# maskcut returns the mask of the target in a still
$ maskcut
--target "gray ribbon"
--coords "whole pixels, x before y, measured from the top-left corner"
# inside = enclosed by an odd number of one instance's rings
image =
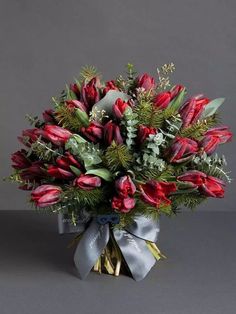
[[[138,281],[143,279],[154,265],[156,260],[150,251],[147,246],[146,241],[156,242],[157,240],[160,229],[159,222],[143,216],[138,216],[134,219],[134,223],[125,229],[111,229],[109,224],[99,224],[95,218],[90,218],[90,222],[88,225],[88,218],[79,220],[76,226],[71,225],[67,215],[59,214],[58,219],[59,233],[70,233],[75,232],[80,234],[83,233],[75,252],[74,257],[74,262],[80,278],[83,279],[87,276],[94,265],[102,253],[108,242],[110,237],[110,233],[112,232],[130,271],[135,281]]]

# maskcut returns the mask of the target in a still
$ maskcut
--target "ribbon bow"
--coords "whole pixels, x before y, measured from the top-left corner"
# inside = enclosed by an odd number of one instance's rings
[[[74,254],[74,262],[80,278],[83,279],[87,276],[94,265],[101,255],[109,240],[111,232],[120,249],[134,280],[139,281],[143,279],[154,265],[156,260],[150,251],[147,246],[146,241],[156,242],[160,231],[159,221],[143,216],[137,216],[134,220],[133,224],[124,229],[111,228],[110,224],[115,224],[119,222],[119,216],[115,214],[107,215],[99,215],[96,217],[91,217],[88,213],[84,212],[83,217],[79,218],[77,226],[73,226],[70,221],[67,214],[58,213],[58,228],[60,234],[67,233],[77,233],[82,235]]]

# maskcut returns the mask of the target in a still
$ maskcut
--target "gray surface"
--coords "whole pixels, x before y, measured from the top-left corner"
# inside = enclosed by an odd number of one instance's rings
[[[94,64],[103,72],[106,79],[110,79],[121,72],[127,62],[133,62],[139,71],[146,71],[154,74],[156,66],[171,61],[175,62],[177,69],[172,81],[185,84],[192,94],[202,92],[213,98],[225,96],[227,101],[222,112],[224,124],[230,124],[235,134],[236,127],[235,120],[236,107],[235,102],[236,46],[235,33],[236,21],[235,16],[236,0],[149,0],[129,0],[125,1],[111,0],[92,1],[84,0],[41,1],[23,0],[0,0],[0,130],[1,147],[0,162],[0,177],[8,175],[10,171],[9,155],[18,148],[16,137],[28,125],[24,119],[26,113],[37,115],[49,106],[51,96],[57,95],[64,85],[77,75],[81,66],[85,64]],[[0,209],[26,209],[26,195],[9,184],[0,183]],[[220,210],[235,210],[235,187],[232,183],[224,200],[220,201],[211,201],[201,209]],[[234,144],[225,145],[224,149],[234,178],[236,171],[236,163],[233,162],[235,149]]]
[[[116,314],[120,313],[151,314],[157,313],[166,314],[234,314],[236,306],[235,294],[236,282],[236,276],[235,225],[236,213],[184,213],[173,219],[162,218],[161,225],[160,247],[169,258],[158,263],[144,280],[138,283],[127,277],[121,276],[117,278],[106,275],[98,275],[93,273],[84,281],[79,280],[75,275],[72,262],[73,251],[65,248],[72,236],[58,236],[55,216],[28,211],[1,211],[0,217],[0,296],[1,314],[43,314],[47,313],[54,314],[76,313],[85,314]]]

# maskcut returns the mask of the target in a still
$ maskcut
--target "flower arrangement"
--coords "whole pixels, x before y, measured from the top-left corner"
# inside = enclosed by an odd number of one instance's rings
[[[170,86],[169,74],[175,69],[172,62],[157,69],[157,78],[155,79],[147,74],[137,75],[132,64],[127,65],[127,75],[104,83],[94,67],[86,67],[82,69],[79,79],[65,89],[59,98],[52,98],[54,108],[44,111],[42,118],[27,116],[33,128],[23,131],[19,139],[25,148],[13,153],[12,158],[14,171],[9,179],[18,183],[20,189],[31,190],[31,202],[38,208],[43,208],[58,213],[59,233],[72,232],[77,233],[75,240],[76,247],[74,259],[80,277],[84,279],[91,270],[119,275],[121,269],[129,272],[135,280],[143,279],[157,260],[163,256],[155,243],[159,232],[159,216],[163,214],[169,216],[174,215],[184,206],[192,209],[210,197],[220,198],[224,197],[225,181],[231,181],[224,169],[226,163],[225,158],[214,153],[218,146],[227,142],[233,137],[227,126],[220,126],[217,110],[223,102],[223,98],[211,100],[200,94],[185,100],[186,88],[181,85]]]

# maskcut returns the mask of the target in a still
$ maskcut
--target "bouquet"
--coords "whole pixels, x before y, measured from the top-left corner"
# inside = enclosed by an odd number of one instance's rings
[[[227,126],[219,125],[218,109],[225,99],[219,98],[212,100],[200,94],[186,99],[186,88],[181,85],[171,86],[169,77],[175,68],[172,62],[157,69],[156,79],[147,74],[138,75],[132,64],[128,64],[126,74],[110,81],[104,82],[95,68],[90,66],[84,67],[78,79],[64,90],[58,98],[52,98],[54,107],[43,112],[42,118],[27,116],[32,128],[23,131],[19,139],[24,148],[14,153],[12,159],[14,171],[9,179],[18,183],[21,190],[31,190],[31,203],[37,208],[43,208],[58,214],[59,233],[76,233],[73,243],[75,247],[74,261],[80,278],[84,278],[93,270],[118,276],[120,271],[127,272],[137,281],[143,279],[158,260],[164,257],[156,244],[159,232],[159,215],[174,216],[183,206],[192,209],[210,197],[224,198],[225,182],[231,180],[224,168],[226,164],[224,156],[221,157],[214,153],[218,146],[227,142],[233,137]]]

